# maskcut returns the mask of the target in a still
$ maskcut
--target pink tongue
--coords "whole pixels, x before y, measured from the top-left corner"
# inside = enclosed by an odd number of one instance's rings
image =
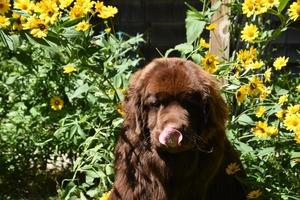
[[[174,147],[179,146],[181,141],[182,141],[183,137],[181,132],[173,128],[165,128],[159,136],[159,142],[164,145],[168,147]]]

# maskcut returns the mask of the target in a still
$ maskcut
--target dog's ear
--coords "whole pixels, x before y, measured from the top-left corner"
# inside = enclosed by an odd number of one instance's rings
[[[209,81],[206,87],[207,87],[208,93],[205,100],[206,103],[205,110],[207,113],[208,118],[207,120],[208,126],[212,126],[213,127],[221,129],[219,130],[224,130],[225,124],[227,120],[228,116],[228,107],[221,95],[220,90],[219,83],[211,76],[209,76]]]
[[[146,114],[144,110],[144,101],[142,93],[143,85],[142,87],[143,82],[140,78],[142,71],[143,70],[138,70],[140,71],[135,72],[130,81],[128,90],[127,90],[124,101],[123,100],[123,105],[125,113],[125,117],[124,124],[126,128],[131,130],[138,134],[140,134],[144,132],[146,128],[146,122],[147,122],[146,118]]]

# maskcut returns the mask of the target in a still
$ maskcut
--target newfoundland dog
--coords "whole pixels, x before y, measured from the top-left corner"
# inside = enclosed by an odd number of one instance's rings
[[[177,58],[162,58],[156,59],[133,75],[124,103],[125,116],[124,129],[120,134],[115,151],[115,181],[109,199],[114,200],[239,200],[246,199],[243,187],[235,175],[228,175],[225,171],[226,166],[233,162],[240,163],[238,155],[229,142],[225,133],[225,124],[227,117],[227,106],[221,96],[217,81],[210,75],[193,62]]]

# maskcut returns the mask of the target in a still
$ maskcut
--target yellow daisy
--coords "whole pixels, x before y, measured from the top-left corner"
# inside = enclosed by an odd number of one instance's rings
[[[264,101],[268,95],[269,95],[271,91],[266,87],[262,84],[260,87],[260,92],[259,97],[260,101]]]
[[[10,6],[10,1],[8,0],[0,0],[0,14],[4,15],[6,13],[9,11],[11,4]]]
[[[251,43],[257,38],[259,33],[258,30],[257,26],[253,24],[249,24],[251,25],[246,25],[241,32],[242,35],[241,36],[242,40],[246,41],[250,43]]]
[[[83,8],[78,5],[74,5],[71,9],[69,13],[69,18],[71,19],[75,19],[80,18],[85,16],[85,14]]]
[[[248,92],[251,96],[255,96],[254,97],[259,95],[265,88],[265,87],[262,82],[257,76],[253,76],[248,84],[249,89]]]
[[[239,50],[239,52],[237,54],[237,58],[238,62],[239,62],[244,65],[248,66],[251,63],[257,60],[257,53],[256,48],[255,48],[251,46],[249,50]]]
[[[58,2],[59,8],[63,10],[64,9],[71,5],[71,3],[75,0],[58,0]]]
[[[87,21],[84,20],[82,21],[75,26],[75,29],[78,31],[85,31],[91,27],[91,24]]]
[[[232,175],[236,173],[241,170],[239,164],[238,164],[234,162],[235,163],[230,163],[226,168],[225,170],[228,175]]]
[[[248,199],[255,199],[259,198],[262,194],[262,192],[258,189],[259,190],[255,190],[248,193],[247,198]]]
[[[286,116],[286,117],[283,122],[286,127],[286,129],[290,131],[294,131],[297,132],[295,131],[300,130],[300,114],[294,114],[290,115]]]
[[[243,103],[245,100],[247,96],[248,92],[248,86],[246,85],[242,86],[236,91],[236,92],[235,96],[238,103],[239,104]]]
[[[208,30],[213,30],[217,28],[218,24],[217,23],[213,23],[209,25],[205,28]]]
[[[271,68],[267,69],[264,73],[264,77],[266,82],[271,82],[272,69]]]
[[[300,104],[298,104],[294,105],[288,106],[286,111],[287,115],[289,115],[297,113],[300,109]]]
[[[297,87],[296,85],[296,88],[297,92],[300,92],[300,83]]]
[[[210,73],[213,73],[217,71],[217,66],[219,63],[217,59],[218,59],[217,56],[214,55],[210,53],[207,53],[204,58],[203,57],[201,61],[204,66],[204,69]]]
[[[256,116],[260,118],[260,117],[264,116],[263,115],[266,111],[265,107],[263,106],[259,106],[256,110]]]
[[[104,29],[105,34],[106,33],[110,33],[111,31],[111,29],[112,28],[108,27]]]
[[[35,7],[34,3],[32,1],[28,0],[16,0],[14,3],[14,7],[15,9],[19,9],[30,14],[31,14]]]
[[[117,112],[122,116],[125,116],[125,112],[123,107],[121,103],[119,103],[116,107]]]
[[[242,9],[244,15],[245,13],[247,17],[249,17],[255,14],[255,1],[253,0],[245,0],[243,4],[242,5]]]
[[[108,192],[103,193],[99,200],[108,200],[110,195],[110,191]]]
[[[286,111],[285,110],[281,110],[279,111],[275,114],[277,118],[281,120],[285,118],[286,114]]]
[[[280,70],[287,65],[287,63],[289,59],[288,57],[286,58],[285,56],[281,56],[281,57],[276,58],[273,64],[273,65],[275,68],[275,70]]]
[[[288,10],[288,14],[291,19],[291,20],[295,21],[299,18],[300,14],[300,2],[298,1],[293,3],[292,3],[289,8]]]
[[[34,27],[32,27],[32,30],[30,32],[33,36],[39,38],[43,38],[47,36],[48,32],[48,26],[43,20],[39,19],[38,18]]]
[[[199,42],[201,47],[208,49],[209,49],[209,43],[208,43],[204,40],[206,39],[200,38],[200,42]]]
[[[60,14],[59,8],[56,3],[56,0],[42,0],[36,4],[36,9],[35,7],[36,12],[41,13],[39,16],[39,18],[43,20],[46,23],[54,24],[58,19],[61,13]]]
[[[116,16],[114,15],[118,13],[118,9],[116,7],[110,6],[103,6],[100,10],[99,14],[97,15],[98,17],[103,19],[107,19],[111,17],[112,17]]]
[[[278,104],[283,105],[284,103],[288,101],[288,95],[283,95],[279,97]]]
[[[51,98],[50,103],[52,109],[56,111],[61,110],[63,108],[64,102],[60,97],[56,96],[55,96]]]
[[[267,132],[268,125],[266,121],[265,122],[259,121],[257,122],[255,127],[251,129],[254,135],[260,138],[267,138],[268,136],[268,130]]]
[[[64,71],[62,72],[68,74],[73,72],[77,70],[76,69],[74,65],[70,64],[69,64],[63,67],[63,69]]]
[[[259,69],[264,66],[264,62],[261,60],[257,60],[259,61],[255,61],[248,66],[252,69]]]
[[[266,130],[267,134],[271,136],[273,136],[278,135],[279,131],[276,127],[272,126],[268,126]]]
[[[9,18],[8,18],[4,16],[0,15],[0,28],[7,28],[10,24]]]
[[[275,6],[276,7],[278,7],[279,3],[280,3],[279,0],[266,0],[264,3],[265,6],[269,8],[271,8]]]

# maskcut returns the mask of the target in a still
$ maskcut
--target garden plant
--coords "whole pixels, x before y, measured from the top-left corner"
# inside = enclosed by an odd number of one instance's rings
[[[117,8],[100,1],[84,0],[43,0],[39,1],[21,0],[12,1],[0,0],[0,171],[0,199],[106,199],[113,182],[113,150],[122,122],[123,111],[120,103],[124,96],[130,75],[137,67],[142,59],[139,55],[138,48],[143,41],[141,34],[134,37],[114,31],[113,18],[118,12]],[[166,52],[164,56],[168,56],[173,52],[177,52],[183,57],[192,60],[217,77],[222,84],[222,91],[230,110],[227,132],[229,138],[241,154],[243,167],[236,163],[230,163],[225,170],[229,176],[235,176],[245,185],[248,199],[265,199],[270,200],[289,199],[300,200],[300,89],[299,64],[291,66],[289,57],[278,54],[279,49],[273,42],[300,21],[300,0],[233,0],[224,6],[230,7],[230,58],[219,58],[211,52],[206,35],[218,26],[211,18],[223,3],[217,0],[212,6],[208,0],[200,0],[203,5],[201,9],[187,5],[186,27],[187,37],[185,43],[179,44]],[[239,172],[244,168],[247,177],[240,177]]]

